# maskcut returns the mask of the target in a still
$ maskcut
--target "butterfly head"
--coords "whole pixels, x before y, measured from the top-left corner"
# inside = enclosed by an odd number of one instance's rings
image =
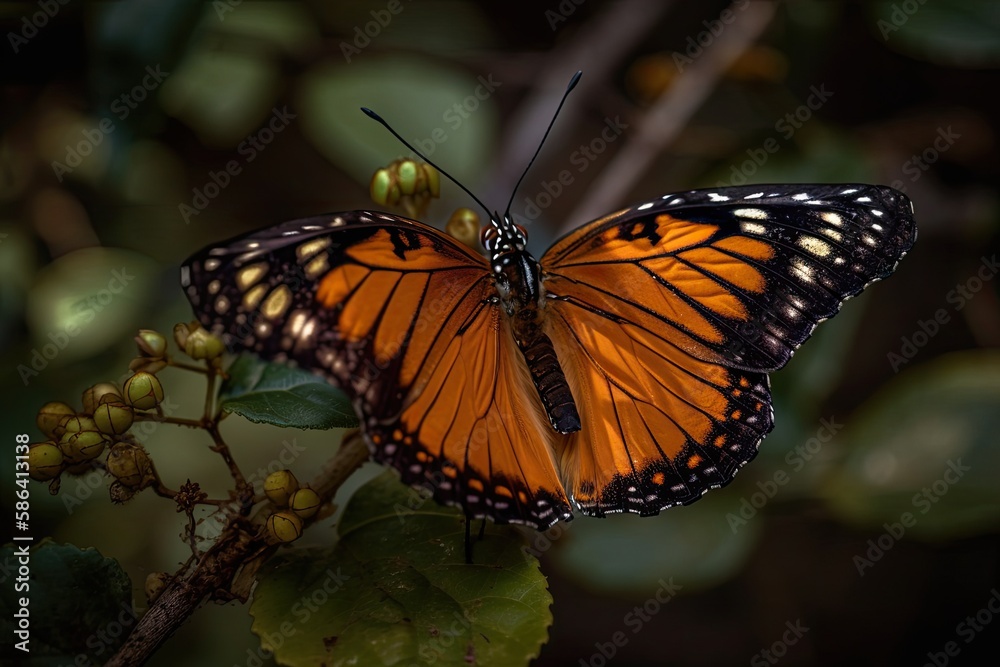
[[[480,239],[493,268],[496,273],[502,273],[502,267],[512,261],[511,257],[516,253],[522,253],[526,251],[527,239],[527,231],[523,226],[515,224],[509,215],[505,215],[501,218],[498,214],[494,214],[488,224],[483,227],[480,234]]]
[[[509,215],[494,215],[481,232],[481,241],[485,249],[495,276],[498,289],[508,311],[512,311],[531,302],[537,302],[540,283],[540,268],[537,261],[527,250],[527,232],[524,227],[515,224]]]

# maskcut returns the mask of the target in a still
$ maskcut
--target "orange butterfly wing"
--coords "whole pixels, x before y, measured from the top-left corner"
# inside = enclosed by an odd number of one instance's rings
[[[908,199],[888,187],[840,186],[779,186],[786,190],[777,194],[762,186],[682,193],[599,219],[559,240],[542,258],[546,293],[546,329],[557,350],[582,419],[582,429],[560,444],[557,452],[565,485],[584,513],[595,515],[626,511],[652,515],[669,506],[691,502],[708,490],[727,483],[754,454],[773,424],[767,372],[781,367],[820,321],[835,314],[843,300],[890,273],[916,237]]]
[[[374,459],[395,466],[405,482],[429,489],[438,501],[465,506],[467,515],[545,527],[570,516],[570,508],[557,474],[541,405],[496,300],[496,293],[486,260],[431,227],[396,216],[361,211],[288,222],[203,251],[185,263],[182,281],[203,324],[226,334],[231,343],[276,360],[289,359],[322,373],[352,398]]]

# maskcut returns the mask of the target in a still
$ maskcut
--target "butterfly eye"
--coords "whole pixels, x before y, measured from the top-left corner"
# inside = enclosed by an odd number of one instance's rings
[[[499,234],[495,227],[491,225],[485,225],[480,232],[480,241],[484,248],[490,250],[493,243],[499,238]]]

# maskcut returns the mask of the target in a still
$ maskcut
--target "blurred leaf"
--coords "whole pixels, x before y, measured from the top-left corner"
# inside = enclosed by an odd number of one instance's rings
[[[277,97],[280,75],[276,66],[259,55],[244,53],[215,52],[201,49],[193,51],[162,84],[161,97],[164,110],[181,120],[197,132],[201,141],[207,145],[217,147],[235,147],[256,129],[266,117]]]
[[[488,50],[497,47],[490,20],[475,2],[452,0],[422,0],[417,3],[399,2],[400,10],[394,14],[388,10],[387,4],[353,3],[316,3],[315,10],[325,14],[327,22],[334,28],[334,32],[343,35],[342,39],[351,44],[364,44],[366,38],[371,40],[373,53],[368,57],[379,57],[385,52],[410,50],[440,54],[461,59],[461,53],[470,50]],[[447,15],[448,21],[441,21],[441,15]]]
[[[297,52],[311,47],[319,37],[306,12],[299,4],[276,2],[248,3],[213,2],[204,6],[200,37],[163,85],[161,97],[164,109],[194,129],[206,145],[227,148],[235,147],[249,161],[256,152],[254,144],[241,143],[261,127],[271,112],[283,84],[277,60],[280,52]],[[289,117],[294,117],[294,110],[289,110]]]
[[[18,641],[13,633],[17,623],[13,614],[19,609],[18,598],[27,597],[30,601],[30,648],[31,664],[45,667],[76,664],[78,655],[87,656],[95,664],[104,664],[124,641],[132,629],[137,617],[132,606],[132,586],[129,577],[115,560],[103,557],[96,549],[80,549],[72,544],[60,545],[45,540],[31,550],[28,562],[30,590],[15,591],[13,573],[17,572],[22,556],[16,555],[21,545],[8,544],[0,549],[0,563],[8,574],[7,585],[0,587],[1,622],[4,643]],[[5,646],[3,653],[8,656],[19,654]]]
[[[906,370],[860,410],[842,434],[848,455],[824,491],[833,511],[847,521],[871,527],[898,521],[904,511],[913,514],[917,523],[906,532],[925,539],[946,539],[996,530],[1000,522],[1000,487],[996,483],[996,472],[1000,467],[1000,448],[996,448],[996,435],[1000,430],[1000,354],[995,351],[977,351],[951,354],[926,365]]]
[[[240,415],[251,421],[285,427],[323,429],[351,427],[358,423],[349,398],[322,378],[308,371],[278,363],[269,363],[251,355],[245,355],[238,358],[227,370],[229,376],[220,390],[220,404],[223,409]]]
[[[946,3],[921,1],[901,2],[897,0],[882,0],[868,5],[873,26],[889,47],[914,58],[944,65],[964,67],[984,67],[1000,65],[1000,4],[978,0],[954,0]]]
[[[483,540],[474,541],[474,565],[464,563],[464,519],[458,509],[442,507],[400,483],[390,471],[360,489],[348,504],[339,528],[340,540],[334,549],[297,549],[275,559],[277,564],[260,576],[252,605],[253,629],[281,665],[309,667],[320,664],[339,665],[439,664],[524,665],[538,654],[552,620],[551,599],[536,559],[523,551],[524,540],[514,528],[489,526]]]
[[[733,532],[726,514],[737,510],[738,504],[720,497],[718,491],[711,491],[692,506],[672,508],[655,517],[639,517],[635,515],[612,516],[604,520],[584,518],[564,525],[565,544],[553,553],[560,568],[588,588],[616,592],[648,592],[660,578],[672,577],[686,589],[706,588],[721,583],[739,571],[755,544],[759,529],[758,522],[750,521]]]
[[[204,26],[227,35],[238,35],[241,39],[256,40],[258,49],[263,49],[270,44],[279,47],[288,53],[298,53],[315,47],[319,39],[318,30],[309,12],[299,3],[271,2],[212,3],[211,9],[206,8]]]
[[[28,293],[28,320],[34,335],[34,354],[21,363],[39,372],[57,358],[59,364],[72,360],[88,357],[134,335],[133,329],[139,310],[145,306],[153,288],[153,267],[148,259],[139,254],[116,248],[94,247],[75,251],[60,257],[39,272]]]
[[[499,126],[494,102],[489,99],[494,84],[504,85],[495,79],[488,86],[478,79],[460,71],[410,57],[384,56],[377,59],[355,59],[350,65],[330,64],[315,68],[304,79],[297,103],[301,111],[303,132],[308,140],[334,164],[353,176],[358,182],[367,184],[374,169],[409,151],[377,123],[365,116],[358,108],[365,106],[375,110],[404,137],[429,158],[442,164],[451,173],[467,184],[485,168],[481,160],[488,156]]]

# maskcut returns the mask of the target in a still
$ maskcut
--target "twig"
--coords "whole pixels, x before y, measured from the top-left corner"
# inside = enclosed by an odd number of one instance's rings
[[[219,433],[218,426],[215,422],[211,422],[206,428],[215,443],[211,449],[221,455],[225,461],[236,484],[236,491],[239,496],[243,497],[246,484],[244,476],[238,465],[233,457],[229,448]]]
[[[646,33],[656,27],[672,2],[650,2],[646,0],[624,0],[610,4],[595,15],[571,37],[546,56],[540,72],[531,76],[536,86],[536,92],[523,102],[509,120],[508,125],[511,129],[501,144],[492,175],[484,181],[488,184],[485,202],[506,201],[511,189],[537,147],[541,130],[547,126],[565,87],[574,72],[581,70],[585,73],[575,94],[581,98],[607,80],[623,58],[643,39]],[[565,107],[562,114],[570,118],[575,114],[571,107]],[[573,29],[569,24],[560,24],[558,29],[569,31]],[[568,128],[573,124],[564,120],[560,123]]]
[[[717,81],[733,62],[757,40],[769,24],[775,11],[775,3],[761,0],[749,3],[745,8],[737,12],[737,18],[686,70],[638,123],[637,131],[602,171],[602,175],[591,185],[560,231],[564,233],[587,221],[609,212],[620,206],[628,191],[649,168],[652,162],[677,135],[715,87]]]
[[[151,656],[191,615],[206,597],[213,596],[228,599],[235,597],[231,591],[237,576],[245,579],[248,574],[252,575],[278,547],[268,544],[260,528],[264,512],[260,512],[253,521],[241,516],[231,516],[218,540],[198,561],[194,569],[174,578],[139,621],[136,627],[105,667],[136,667],[145,663]],[[328,502],[350,474],[368,459],[368,450],[359,433],[345,437],[340,448],[310,484],[324,502]]]

